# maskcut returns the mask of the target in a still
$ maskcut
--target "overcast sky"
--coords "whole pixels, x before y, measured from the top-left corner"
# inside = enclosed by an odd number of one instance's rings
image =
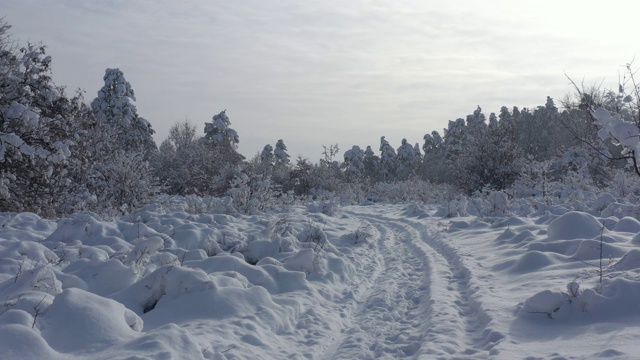
[[[87,101],[95,97],[106,68],[120,67],[136,93],[138,114],[151,122],[159,145],[173,123],[187,119],[201,127],[224,108],[240,138],[240,152],[250,158],[265,146],[283,138],[291,156],[303,155],[317,161],[324,145],[338,143],[342,153],[353,145],[371,145],[377,151],[382,134],[397,148],[402,138],[422,144],[423,134],[447,127],[447,121],[468,115],[479,105],[487,115],[504,105],[524,107],[543,105],[548,94],[558,100],[571,90],[565,72],[575,80],[615,87],[624,65],[638,55],[640,36],[637,25],[640,8],[639,1],[453,0],[321,0],[207,0],[197,1],[153,0],[2,0],[0,12],[12,26],[13,39],[44,43],[53,59],[53,78],[58,85],[85,89]]]

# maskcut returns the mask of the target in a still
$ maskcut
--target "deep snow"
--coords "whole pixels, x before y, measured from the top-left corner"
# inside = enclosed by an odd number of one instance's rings
[[[640,221],[623,215],[634,209],[605,205],[599,215],[554,208],[519,216],[468,216],[459,204],[346,206],[323,215],[317,205],[258,215],[191,213],[185,200],[173,197],[119,219],[105,220],[93,213],[81,213],[56,222],[28,213],[0,215],[0,359],[162,359],[370,359],[374,358],[459,359],[553,359],[633,358],[640,353],[640,248]],[[602,257],[602,284],[599,275]]]

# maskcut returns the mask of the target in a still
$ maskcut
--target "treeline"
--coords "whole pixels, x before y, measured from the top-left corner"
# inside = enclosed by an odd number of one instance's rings
[[[600,106],[616,112],[627,98],[624,94],[592,89],[562,100],[562,112],[548,96],[545,104],[532,109],[502,108],[499,114],[490,113],[487,119],[479,106],[472,114],[448,123],[442,134],[436,131],[425,135],[423,144],[410,144],[404,139],[397,149],[382,136],[379,145],[362,147],[354,145],[340,156],[338,145],[324,146],[323,159],[316,163],[300,157],[292,161],[283,140],[267,145],[254,158],[246,159],[236,151],[240,138],[224,110],[200,127],[185,121],[175,124],[159,147],[154,143],[152,125],[137,113],[134,90],[119,69],[106,69],[104,85],[90,103],[85,102],[82,91],[69,95],[52,81],[49,57],[44,46],[29,44],[19,48],[8,37],[9,24],[0,26],[0,211],[31,211],[46,216],[60,216],[78,211],[121,212],[144,205],[155,193],[229,196],[237,210],[245,212],[260,208],[266,197],[292,201],[301,197],[323,197],[346,192],[350,201],[363,201],[376,185],[410,181],[451,184],[464,193],[471,194],[478,191],[510,189],[515,196],[547,195],[549,183],[573,177],[597,187],[612,181],[611,168],[625,166],[609,159],[624,156],[617,147],[598,138],[590,110]]]

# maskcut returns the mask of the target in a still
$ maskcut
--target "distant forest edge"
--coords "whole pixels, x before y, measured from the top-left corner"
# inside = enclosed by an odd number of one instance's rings
[[[267,145],[254,158],[246,159],[236,150],[241,137],[232,127],[227,111],[221,111],[201,128],[186,121],[174,124],[167,138],[158,147],[154,141],[152,124],[137,113],[134,89],[119,69],[106,69],[103,86],[91,102],[85,101],[82,90],[70,95],[51,81],[51,60],[44,45],[28,44],[20,48],[8,35],[10,25],[3,22],[0,26],[0,212],[33,212],[43,216],[58,217],[81,211],[117,215],[145,205],[156,194],[214,196],[226,200],[229,210],[245,213],[263,210],[270,204],[286,204],[305,200],[334,199],[350,203],[373,201],[428,201],[430,196],[453,197],[499,191],[510,197],[559,197],[567,188],[613,193],[617,196],[640,195],[640,188],[637,184],[640,124],[638,87],[630,64],[618,90],[574,85],[574,91],[557,104],[548,96],[544,104],[535,108],[502,107],[499,112],[485,115],[479,105],[472,114],[448,123],[442,134],[436,131],[425,135],[423,144],[411,144],[404,140],[396,149],[382,135],[379,145],[362,147],[355,145],[341,154],[337,144],[324,146],[323,158],[316,163],[301,157],[291,160],[283,139]]]

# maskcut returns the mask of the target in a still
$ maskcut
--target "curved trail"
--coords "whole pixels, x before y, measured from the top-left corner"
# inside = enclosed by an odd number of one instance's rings
[[[485,358],[498,353],[492,348],[504,337],[499,333],[490,329],[491,320],[475,293],[471,273],[456,252],[438,232],[436,220],[425,219],[420,222],[368,213],[348,211],[350,215],[365,219],[378,229],[380,235],[377,246],[383,258],[380,271],[376,273],[372,285],[360,300],[360,305],[352,315],[351,325],[343,329],[321,359],[372,359],[383,358],[396,359],[407,358],[442,359]]]

